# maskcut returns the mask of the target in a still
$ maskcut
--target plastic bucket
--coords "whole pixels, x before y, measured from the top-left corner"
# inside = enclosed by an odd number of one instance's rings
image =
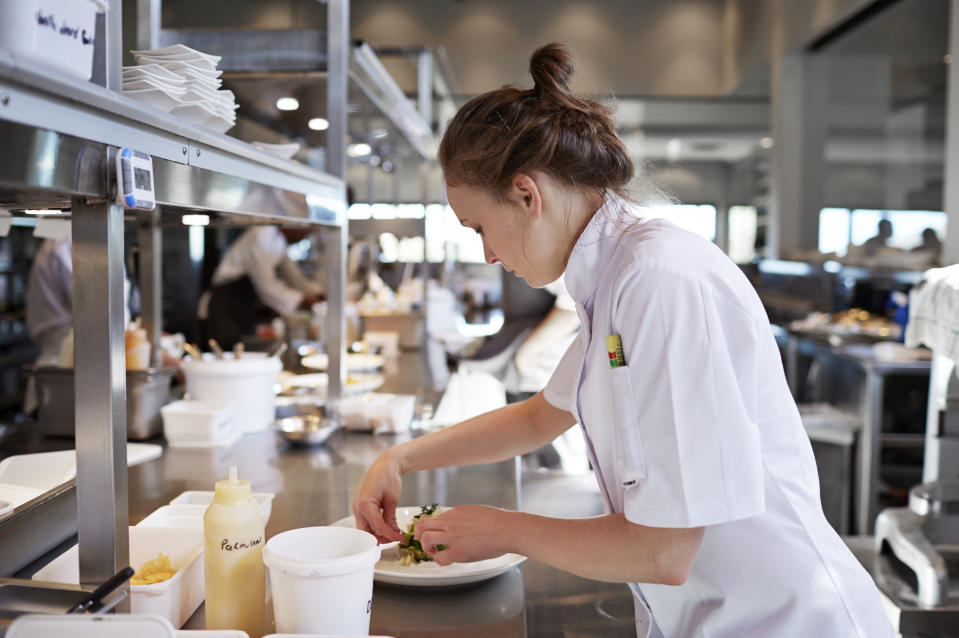
[[[186,378],[186,391],[191,400],[225,402],[233,405],[233,420],[239,432],[244,433],[265,431],[271,426],[275,416],[275,387],[276,376],[283,366],[277,358],[266,357],[263,353],[249,353],[239,360],[232,358],[232,353],[226,353],[223,360],[205,356],[202,361],[185,360],[182,365]]]
[[[273,537],[267,543],[263,552],[264,562],[269,569],[277,633],[299,633],[357,635],[369,635],[374,568],[383,548],[371,534],[357,529],[341,527],[309,527],[284,532]]]

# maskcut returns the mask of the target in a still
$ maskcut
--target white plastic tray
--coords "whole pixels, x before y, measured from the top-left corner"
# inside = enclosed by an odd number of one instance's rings
[[[130,561],[133,568],[138,569],[162,552],[170,557],[172,565],[177,571],[171,579],[151,585],[131,585],[131,611],[135,614],[147,614],[158,615],[168,620],[176,627],[180,627],[185,623],[204,600],[203,545],[203,530],[150,527],[130,527]],[[78,549],[75,545],[34,574],[33,580],[66,583],[79,583],[79,564]]]
[[[212,503],[214,491],[185,491],[170,501],[170,505],[200,505],[207,506]],[[254,492],[252,495],[255,502],[259,504],[263,514],[265,524],[269,521],[272,507],[273,493]]]

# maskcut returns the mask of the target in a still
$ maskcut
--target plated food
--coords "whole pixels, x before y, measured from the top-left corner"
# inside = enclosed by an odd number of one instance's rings
[[[525,556],[510,553],[491,559],[469,563],[458,563],[442,566],[433,561],[423,561],[407,565],[400,564],[399,547],[383,550],[381,558],[374,567],[374,580],[380,583],[419,588],[441,588],[460,586],[480,582],[503,574],[526,560]],[[418,505],[397,507],[396,512],[397,524],[401,530],[408,530],[415,516],[421,513],[422,508]],[[336,526],[355,527],[355,520],[353,516],[349,516],[332,523]],[[437,513],[444,511],[449,507],[437,506]]]
[[[437,516],[440,512],[437,503],[427,506],[422,506],[420,513],[415,515],[404,532],[405,538],[398,546],[400,557],[398,561],[400,565],[411,565],[426,561],[431,561],[435,560],[423,549],[419,540],[414,537],[414,528],[417,520],[425,517],[430,518]],[[439,551],[447,548],[443,545],[437,545]]]

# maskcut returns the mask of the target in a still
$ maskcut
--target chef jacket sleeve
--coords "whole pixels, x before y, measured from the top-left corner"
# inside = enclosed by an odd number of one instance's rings
[[[581,368],[582,358],[582,342],[583,336],[581,332],[573,341],[567,349],[543,390],[543,395],[550,404],[557,408],[576,414],[573,404],[575,388]]]
[[[270,236],[265,234],[256,235],[255,240],[250,247],[249,261],[244,267],[260,300],[266,305],[281,315],[288,315],[294,311],[304,297],[303,293],[287,285],[279,276],[278,267],[281,261],[286,258],[285,247],[285,242],[279,243],[273,242]]]
[[[304,275],[299,264],[298,264],[285,255],[280,262],[278,269],[280,277],[288,284],[294,288],[308,295],[319,296],[325,292],[324,286],[318,281],[312,280]]]
[[[612,332],[621,335],[627,367],[608,369],[613,428],[626,428],[627,432],[616,432],[617,444],[625,448],[618,456],[626,466],[619,469],[624,491],[624,513],[629,521],[655,527],[699,527],[750,517],[764,511],[764,469],[756,417],[757,321],[744,310],[698,276],[681,270],[676,265],[653,262],[630,269],[616,290]]]

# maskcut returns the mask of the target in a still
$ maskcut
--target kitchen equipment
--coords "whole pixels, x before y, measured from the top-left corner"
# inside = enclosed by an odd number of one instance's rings
[[[74,584],[63,584],[17,579],[0,579],[0,637],[6,629],[8,638],[14,635],[8,628],[12,623],[16,624],[17,619],[25,617],[30,614],[56,614],[63,619],[70,608],[89,597],[91,589]],[[125,592],[115,592],[111,595],[107,595],[103,605],[96,613],[102,613],[113,607],[125,597]]]
[[[925,272],[923,284],[911,296],[910,322],[906,330],[906,346],[925,344],[933,353],[930,377],[923,465],[923,483],[910,489],[908,507],[884,509],[876,519],[875,538],[877,585],[898,611],[899,622],[896,628],[902,635],[956,636],[959,625],[959,366],[959,344],[955,337],[959,330],[959,265]]]
[[[43,615],[24,616],[16,620],[7,633],[7,638],[48,638],[52,636],[69,636],[69,638],[128,638],[132,636],[139,638],[176,638],[180,635],[167,620],[154,616],[137,616],[125,614],[109,614],[92,616],[76,615],[63,616]],[[203,635],[198,632],[196,638]],[[229,638],[238,638],[235,634]]]
[[[161,409],[164,435],[171,447],[207,447],[224,446],[234,443],[239,433],[233,420],[233,405],[225,402],[182,400],[168,404]]]
[[[130,440],[144,440],[159,434],[162,428],[161,408],[169,399],[169,392],[172,379],[176,372],[176,368],[154,368],[145,370],[126,370],[127,433]],[[25,371],[36,378],[39,426],[47,435],[73,437],[75,433],[73,372],[72,368],[38,367]]]
[[[186,378],[186,393],[191,400],[226,402],[232,403],[234,410],[233,420],[241,434],[268,430],[274,419],[275,379],[282,366],[279,360],[259,353],[249,353],[239,360],[235,359],[232,353],[224,353],[224,360],[219,360],[208,354],[200,360],[185,360],[182,365]]]
[[[203,529],[203,516],[208,505],[192,504],[178,504],[161,506],[152,512],[137,524],[137,527],[183,528],[190,529]]]
[[[213,501],[214,491],[204,491],[192,490],[183,492],[170,501],[170,505],[198,505],[207,506]],[[260,507],[266,522],[269,522],[272,508],[273,493],[259,492],[254,492],[252,496],[254,500]]]
[[[292,416],[277,420],[274,424],[274,428],[280,436],[295,445],[319,445],[325,443],[334,432],[340,428],[340,422],[328,418],[320,414],[311,414],[299,416]]]
[[[139,569],[149,560],[156,558],[161,551],[168,556],[176,573],[169,579],[151,585],[130,585],[131,612],[137,614],[155,614],[166,618],[176,627],[181,627],[190,617],[204,599],[203,572],[203,539],[201,530],[151,527],[129,527],[130,564]],[[66,583],[75,583],[79,581],[79,559],[77,546],[73,546],[34,574],[33,580]]]
[[[98,3],[88,0],[19,0],[15,2],[0,3],[0,48],[12,57],[17,66],[27,69],[49,69],[57,73],[65,73],[85,81],[90,79],[93,67],[95,25]]]
[[[383,551],[397,543],[378,545],[375,537],[360,530],[341,527],[310,527],[287,531],[276,535],[268,541],[263,551],[263,561],[269,569],[276,627],[279,633],[303,633],[368,635],[373,584],[373,568]]]
[[[104,598],[119,587],[133,576],[134,572],[133,568],[127,566],[119,571],[113,576],[98,587],[91,593],[79,601],[66,612],[68,613],[95,613],[104,607]]]
[[[250,481],[238,479],[237,466],[232,465],[227,479],[216,482],[213,501],[203,516],[204,550],[204,578],[206,598],[205,611],[206,626],[210,629],[240,629],[254,636],[260,636],[264,622],[265,578],[263,559],[263,544],[265,540],[265,523],[261,508],[253,501]]]

